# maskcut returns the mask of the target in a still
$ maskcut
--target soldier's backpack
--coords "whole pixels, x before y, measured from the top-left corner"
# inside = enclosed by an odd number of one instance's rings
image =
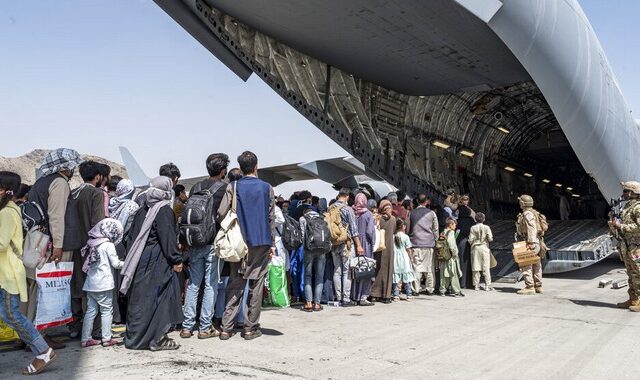
[[[197,184],[192,190],[190,196],[180,214],[178,223],[181,237],[186,244],[191,247],[201,247],[212,244],[216,234],[216,222],[217,211],[214,207],[214,195],[222,186],[226,186],[226,182],[218,181],[209,188],[202,189],[201,184]]]
[[[541,213],[534,209],[532,209],[534,216],[536,226],[536,230],[538,237],[543,237],[548,229],[549,226],[545,215]],[[519,213],[517,217],[516,227],[518,236],[527,236],[527,228],[523,213]]]
[[[435,249],[436,253],[436,258],[441,261],[448,261],[452,256],[451,250],[445,233],[441,233],[436,241]]]
[[[331,237],[331,243],[334,245],[340,245],[346,243],[349,237],[347,228],[343,222],[340,210],[346,206],[343,204],[341,205],[335,205],[330,207],[329,211],[325,213],[325,219],[329,229]]]
[[[327,252],[331,249],[331,233],[325,218],[315,213],[307,213],[304,217],[306,221],[305,234],[305,248],[309,250],[321,250]]]
[[[282,231],[281,236],[284,247],[289,251],[296,250],[303,244],[302,239],[299,222],[294,219],[288,215],[284,215],[285,220],[282,227]]]

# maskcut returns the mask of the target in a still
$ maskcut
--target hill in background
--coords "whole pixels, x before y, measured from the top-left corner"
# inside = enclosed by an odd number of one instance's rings
[[[19,157],[4,157],[0,156],[0,170],[12,171],[20,175],[23,183],[32,184],[35,180],[35,171],[41,164],[45,156],[50,150],[38,149]],[[111,175],[118,175],[124,178],[127,178],[126,168],[122,165],[100,157],[89,155],[81,154],[82,160],[91,160],[109,165],[111,168]],[[76,168],[75,174],[70,183],[71,188],[74,188],[83,182]]]

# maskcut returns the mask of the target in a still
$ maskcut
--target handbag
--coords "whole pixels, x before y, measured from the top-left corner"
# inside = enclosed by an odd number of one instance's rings
[[[490,268],[495,268],[497,265],[497,261],[493,253],[490,253]]]
[[[374,259],[362,256],[358,256],[358,257],[351,259],[351,277],[352,281],[357,281],[371,279],[375,277],[376,267],[376,262]]]
[[[48,256],[50,237],[44,233],[36,226],[31,228],[25,235],[22,259],[25,268],[30,269],[41,269],[48,259]]]
[[[373,252],[380,252],[386,249],[386,232],[384,229],[376,228],[376,237]]]
[[[233,187],[233,195],[231,207],[220,225],[220,230],[217,234],[214,243],[217,257],[227,262],[239,262],[248,255],[248,248],[243,238],[236,210],[237,197],[236,190],[237,185]]]

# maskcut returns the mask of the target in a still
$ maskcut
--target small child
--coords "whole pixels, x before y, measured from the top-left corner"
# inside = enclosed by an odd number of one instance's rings
[[[491,252],[488,244],[493,240],[492,232],[490,227],[484,224],[486,218],[484,214],[479,212],[476,215],[477,224],[471,227],[469,239],[468,241],[471,247],[471,252],[473,279],[474,290],[479,290],[480,289],[479,285],[481,273],[484,275],[485,285],[485,291],[493,291],[490,269],[491,257]]]
[[[412,250],[410,239],[406,234],[406,224],[404,220],[398,218],[396,222],[396,226],[394,238],[394,271],[392,289],[393,300],[397,301],[400,299],[411,301],[411,283],[416,280],[414,272],[409,255]],[[401,282],[406,295],[399,297],[399,291],[398,286]]]
[[[113,316],[113,299],[114,279],[112,273],[111,266],[116,269],[122,269],[124,262],[118,258],[115,247],[123,238],[123,225],[115,219],[107,218],[96,224],[89,232],[89,240],[86,246],[82,248],[81,253],[85,260],[82,270],[87,274],[83,289],[87,294],[87,308],[83,323],[81,341],[81,346],[85,348],[101,344],[105,347],[112,346],[121,343],[111,337],[111,327]],[[102,331],[102,342],[91,338],[91,334],[98,307],[100,308]]]
[[[462,274],[459,259],[459,254],[456,241],[456,233],[457,223],[455,219],[451,218],[447,218],[445,225],[445,229],[443,233],[446,238],[451,255],[451,258],[446,261],[440,261],[440,293],[443,297],[450,286],[451,288],[451,295],[455,297],[463,297],[464,295],[461,290],[460,282],[459,280]]]

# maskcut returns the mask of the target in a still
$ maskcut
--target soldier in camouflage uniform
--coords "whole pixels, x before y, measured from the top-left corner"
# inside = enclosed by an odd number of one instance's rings
[[[522,213],[517,220],[516,226],[519,237],[526,241],[528,250],[534,251],[537,255],[541,253],[541,243],[540,228],[536,216],[536,212],[533,208],[534,201],[532,197],[528,195],[522,195],[518,198]],[[541,263],[525,266],[520,268],[525,282],[525,287],[517,292],[517,294],[524,295],[543,293],[542,280],[542,268]]]
[[[629,300],[616,305],[621,308],[627,308],[636,312],[640,312],[640,182],[630,181],[621,183],[623,188],[623,199],[628,199],[628,202],[621,211],[621,220],[614,220],[610,222],[610,226],[618,233],[620,246],[620,254],[627,270],[629,287],[628,292],[629,296]]]

